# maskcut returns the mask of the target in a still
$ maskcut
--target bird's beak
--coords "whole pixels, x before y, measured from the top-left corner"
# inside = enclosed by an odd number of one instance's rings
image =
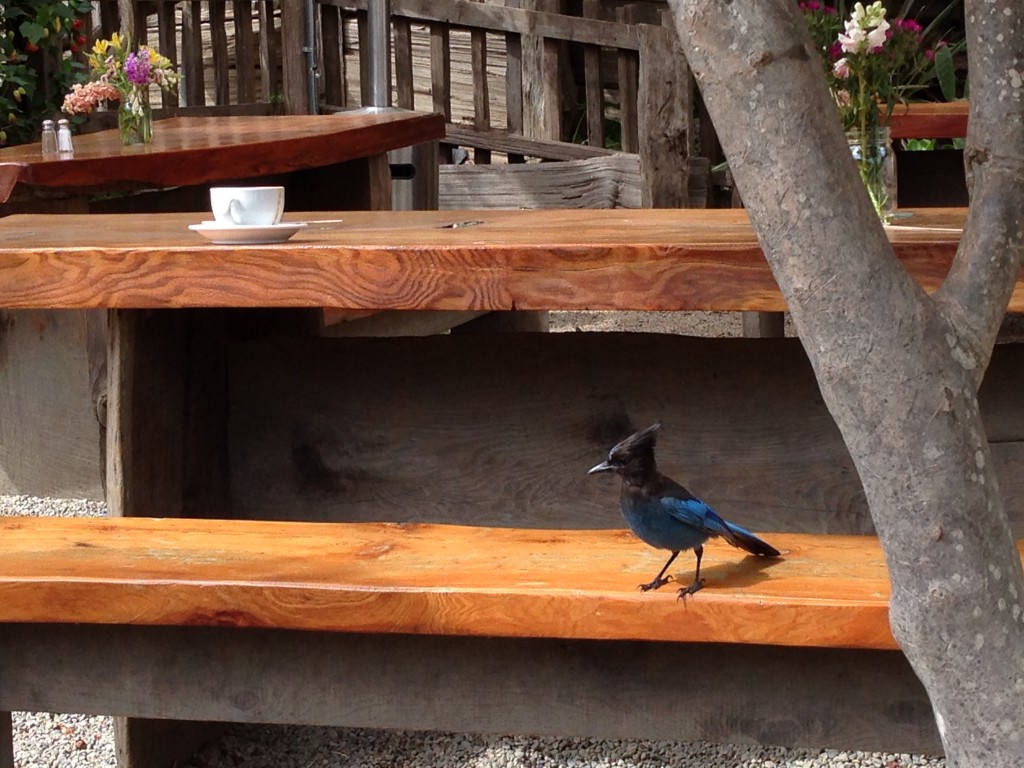
[[[589,470],[587,474],[590,475],[598,473],[608,471],[610,471],[614,468],[606,461],[593,467]]]

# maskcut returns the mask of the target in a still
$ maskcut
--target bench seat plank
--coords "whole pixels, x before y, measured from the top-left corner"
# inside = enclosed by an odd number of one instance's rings
[[[302,523],[138,518],[64,519],[0,517],[0,622],[259,627],[342,632],[743,643],[776,645],[891,649],[896,647],[887,622],[888,575],[875,537],[764,534],[785,556],[776,560],[752,557],[717,540],[706,546],[703,571],[708,586],[696,596],[678,602],[674,588],[641,594],[636,585],[653,577],[665,558],[624,531],[532,530],[390,523]],[[673,569],[682,584],[692,578],[693,557],[686,553]]]
[[[782,311],[786,306],[744,210],[609,210],[422,211],[303,214],[301,218],[330,220],[309,225],[284,244],[213,246],[186,228],[198,218],[197,214],[52,216],[22,215],[0,219],[0,307],[15,309],[49,308],[326,307],[353,310],[544,310],[548,309]],[[947,273],[960,240],[964,209],[927,209],[888,230],[898,257],[927,292],[936,290]],[[1018,280],[1008,310],[1024,312],[1024,280]]]

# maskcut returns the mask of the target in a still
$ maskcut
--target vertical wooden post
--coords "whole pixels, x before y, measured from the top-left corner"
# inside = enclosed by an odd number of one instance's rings
[[[307,62],[303,50],[305,43],[305,8],[303,0],[281,0],[281,59],[283,71],[283,98],[286,114],[309,114],[310,108],[307,86]]]
[[[693,147],[693,77],[669,18],[669,24],[661,26],[638,24],[641,45],[639,61],[639,94],[637,108],[642,194],[643,207],[664,208],[688,207],[689,201],[689,160]]]
[[[584,69],[586,117],[588,144],[592,147],[604,147],[605,136],[604,129],[604,84],[601,71],[601,47],[596,45],[586,45],[584,49]],[[586,18],[600,19],[601,11],[601,0],[584,0],[583,13]]]
[[[226,21],[226,8],[224,2],[210,2],[209,7],[209,18],[214,74],[214,103],[218,105],[230,104],[229,69]]]
[[[250,103],[256,101],[255,80],[255,73],[254,40],[252,26],[252,5],[250,0],[235,0],[233,4],[233,20],[235,36],[236,74],[236,97],[239,104]]]
[[[522,74],[523,131],[526,137],[559,140],[561,129],[561,97],[558,73],[559,43],[536,35],[522,35],[520,42]],[[561,11],[561,0],[516,0],[507,5],[525,10],[557,13]]]
[[[170,3],[158,3],[157,8],[158,28],[158,49],[161,54],[169,59],[175,67],[180,71],[177,48],[175,5]],[[176,90],[172,92],[161,91],[161,101],[164,108],[178,107],[178,94]]]
[[[621,125],[621,146],[623,151],[635,153],[639,151],[640,138],[637,117],[637,108],[639,81],[638,63],[639,59],[638,53],[630,50],[619,50],[617,63],[618,79],[619,106]],[[636,24],[636,5],[628,5],[617,9],[616,13],[617,21],[626,24]]]
[[[185,103],[189,106],[205,106],[205,75],[203,63],[203,46],[201,26],[201,3],[193,0],[183,5],[182,13],[182,58],[181,65],[185,90]]]
[[[340,107],[346,106],[346,94],[344,70],[343,33],[340,9],[334,6],[317,3],[320,10],[320,23],[322,46],[321,50],[324,91],[324,100],[328,104]]]
[[[471,31],[471,62],[473,78],[474,127],[480,130],[486,130],[491,127],[490,108],[490,99],[487,66],[488,60],[487,53],[487,38],[485,30],[475,29]],[[484,149],[476,149],[474,155],[475,164],[489,164],[491,160],[490,150]]]

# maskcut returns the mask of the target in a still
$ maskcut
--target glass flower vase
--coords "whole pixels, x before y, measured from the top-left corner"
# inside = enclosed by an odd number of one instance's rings
[[[151,142],[153,135],[153,120],[148,91],[141,89],[123,99],[118,109],[118,125],[121,141],[123,145],[143,144]]]
[[[897,181],[895,160],[888,127],[872,127],[863,131],[859,129],[850,130],[846,133],[851,154],[874,207],[884,224],[891,220],[896,209],[897,195]]]

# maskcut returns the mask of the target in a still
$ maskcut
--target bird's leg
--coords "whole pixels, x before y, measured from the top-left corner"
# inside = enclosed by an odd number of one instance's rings
[[[655,579],[648,583],[639,585],[639,589],[644,592],[657,589],[670,581],[672,576],[662,578],[669,567],[679,554],[679,549],[672,552],[670,557]]]
[[[693,583],[687,587],[678,589],[678,599],[684,599],[686,596],[694,594],[704,587],[704,581],[700,577],[700,567],[703,550],[703,546],[698,546],[694,548],[697,562],[696,565],[695,577]]]

